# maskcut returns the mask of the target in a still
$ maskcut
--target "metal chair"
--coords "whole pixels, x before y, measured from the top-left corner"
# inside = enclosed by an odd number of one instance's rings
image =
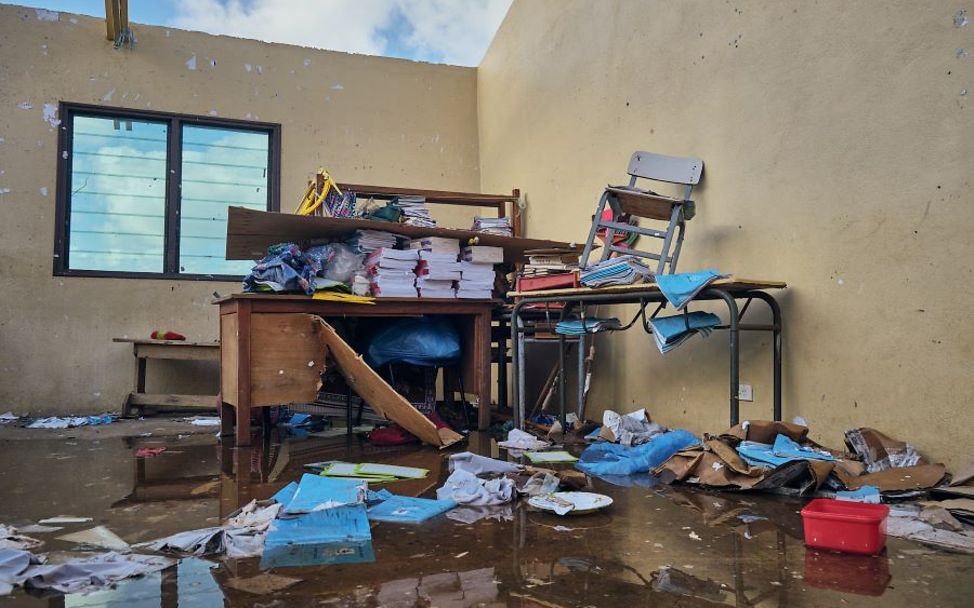
[[[604,245],[600,262],[608,259],[612,253],[622,253],[658,261],[656,274],[675,273],[684,237],[685,223],[695,215],[694,203],[690,198],[693,186],[699,183],[704,165],[703,160],[661,155],[637,150],[631,157],[627,172],[630,176],[629,184],[625,186],[607,186],[600,199],[581,260],[582,269],[588,267],[590,256],[599,232],[605,230]],[[615,238],[618,234],[646,236],[661,239],[663,243],[659,254],[615,245]],[[638,178],[661,182],[684,185],[682,197],[676,198],[637,188],[636,183]],[[635,218],[645,218],[668,222],[668,228],[664,231],[644,227],[622,221],[626,215]],[[607,203],[611,211],[611,220],[603,217]],[[673,242],[676,229],[680,229],[674,246]]]

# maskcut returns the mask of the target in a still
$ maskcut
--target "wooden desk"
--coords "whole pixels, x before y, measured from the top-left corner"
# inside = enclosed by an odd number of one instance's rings
[[[479,429],[486,429],[490,422],[491,386],[491,312],[498,302],[491,300],[464,300],[397,298],[377,298],[374,305],[317,300],[301,295],[265,294],[235,294],[215,301],[220,306],[221,364],[221,432],[227,436],[236,422],[236,445],[250,445],[250,409],[314,400],[319,376],[323,368],[324,347],[316,328],[307,315],[316,315],[323,318],[362,317],[403,317],[427,315],[445,315],[458,317],[463,351],[461,367],[464,383],[479,399]]]
[[[219,360],[220,343],[216,342],[196,342],[177,340],[166,340],[114,338],[113,343],[132,343],[135,360],[135,368],[134,391],[127,396],[122,409],[123,416],[129,415],[132,409],[138,409],[141,415],[145,407],[211,409],[216,408],[217,396],[210,395],[159,394],[145,393],[147,359],[182,360],[204,360],[215,361]]]

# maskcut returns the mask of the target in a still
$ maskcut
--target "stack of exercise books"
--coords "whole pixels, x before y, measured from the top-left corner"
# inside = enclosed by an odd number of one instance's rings
[[[499,247],[485,246],[470,246],[463,248],[460,265],[461,277],[457,285],[457,297],[465,299],[488,299],[492,297],[494,284],[496,276],[495,265],[503,262],[503,249]]]
[[[443,298],[456,298],[456,282],[461,279],[460,265],[458,259],[460,249],[458,240],[442,237],[423,237],[410,241],[409,247],[419,251],[419,261],[416,271],[417,277],[416,284],[419,291],[420,297]]]
[[[522,276],[529,277],[568,273],[577,271],[579,267],[579,253],[573,249],[538,249],[525,251],[528,261],[523,267]]]
[[[370,282],[370,294],[376,297],[417,297],[417,292],[415,284],[416,278],[415,272],[419,259],[419,251],[410,249],[402,250],[380,247],[372,251],[368,256],[365,263]]]
[[[581,270],[580,282],[584,285],[590,287],[601,287],[615,285],[625,285],[654,280],[654,272],[633,255],[624,255],[608,259]]]
[[[399,241],[406,241],[406,237],[385,231],[366,229],[356,230],[352,237],[347,240],[347,244],[357,253],[363,253],[368,254],[379,248],[394,249]]]
[[[429,228],[436,227],[436,222],[432,217],[426,203],[425,197],[419,196],[400,196],[398,199],[398,205],[402,212],[402,223],[408,225]]]
[[[471,229],[478,232],[508,237],[512,237],[513,233],[509,218],[505,217],[499,218],[484,218],[476,216],[473,225]]]

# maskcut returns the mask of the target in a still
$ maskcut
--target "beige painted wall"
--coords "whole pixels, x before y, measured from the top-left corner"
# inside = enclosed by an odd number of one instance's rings
[[[960,92],[974,89],[974,59],[955,55],[965,45],[974,57],[971,26],[955,28],[956,3],[870,2],[664,1],[524,0],[515,2],[478,71],[481,184],[485,190],[502,190],[517,184],[527,196],[527,232],[533,236],[583,240],[602,186],[622,180],[629,154],[636,149],[703,158],[707,162],[696,217],[689,224],[682,271],[714,266],[740,275],[786,280],[791,286],[781,297],[785,318],[784,415],[806,417],[818,441],[840,447],[844,429],[862,425],[876,426],[956,466],[970,454],[973,338],[970,318],[974,212],[971,183],[971,97]],[[728,422],[726,334],[699,339],[662,358],[646,335],[630,333],[599,340],[592,409],[648,407],[659,422],[696,431],[722,431]],[[754,385],[755,403],[742,403],[742,417],[770,417],[770,361],[767,338],[745,334],[741,379]]]
[[[0,276],[5,284],[0,300],[0,408],[21,413],[78,413],[117,409],[132,385],[131,349],[110,342],[114,336],[145,336],[154,328],[178,329],[194,339],[215,339],[218,330],[215,308],[208,303],[212,293],[238,291],[237,283],[53,277],[52,272],[57,134],[43,119],[43,106],[63,100],[123,107],[259,120],[282,123],[282,209],[293,210],[309,177],[320,164],[329,168],[337,178],[353,182],[477,191],[479,184],[475,70],[323,51],[140,25],[134,26],[139,42],[134,50],[114,50],[105,37],[104,21],[65,13],[59,15],[6,5],[0,7]],[[149,390],[189,392],[216,388],[214,368],[204,377],[174,363],[149,377]],[[466,215],[441,213],[440,219],[469,225]],[[185,62],[195,55],[197,70],[189,70]]]

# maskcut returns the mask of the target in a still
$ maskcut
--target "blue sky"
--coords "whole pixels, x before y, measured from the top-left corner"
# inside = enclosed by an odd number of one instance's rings
[[[319,48],[466,66],[478,65],[510,5],[511,0],[130,0],[129,5],[130,22],[174,27]],[[104,0],[15,0],[6,3],[104,17]]]

